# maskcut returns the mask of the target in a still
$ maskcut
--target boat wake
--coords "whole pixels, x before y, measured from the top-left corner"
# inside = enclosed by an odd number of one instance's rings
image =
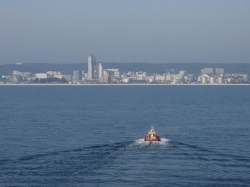
[[[11,168],[14,170],[18,171],[25,166],[30,165],[24,170],[22,169],[22,172],[28,174],[30,173],[30,169],[35,172],[45,176],[53,175],[59,173],[65,176],[91,176],[101,171],[105,171],[105,168],[110,168],[114,166],[114,164],[123,163],[124,159],[136,158],[138,155],[138,158],[147,151],[148,148],[158,149],[165,148],[164,146],[168,145],[171,140],[165,138],[161,138],[161,141],[149,142],[151,141],[144,141],[144,137],[133,141],[117,142],[109,144],[105,144],[89,146],[85,146],[71,149],[61,150],[49,152],[41,152],[38,154],[28,154],[18,158],[8,159],[4,160],[0,160],[1,166],[7,168]],[[46,168],[50,168],[49,170]]]
[[[134,143],[136,145],[143,145],[141,146],[148,145],[168,145],[171,141],[170,139],[162,138],[161,137],[161,141],[145,141],[144,138],[142,138],[140,139],[134,140],[133,144]]]

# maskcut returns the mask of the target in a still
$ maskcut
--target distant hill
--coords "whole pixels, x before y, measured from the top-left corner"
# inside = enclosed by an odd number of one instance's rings
[[[215,64],[205,63],[151,63],[103,63],[104,69],[110,68],[114,68],[118,69],[122,72],[135,71],[144,71],[150,73],[159,73],[161,74],[166,72],[166,70],[174,69],[176,73],[181,70],[185,70],[189,73],[194,74],[199,74],[202,68],[224,68],[226,73],[250,73],[250,63],[239,63],[227,64],[219,63]],[[64,64],[42,63],[23,63],[22,65],[8,64],[0,65],[0,75],[7,75],[11,74],[15,70],[25,72],[37,73],[41,73],[49,71],[60,71],[66,74],[73,74],[73,70],[82,70],[87,72],[87,63],[75,64]]]

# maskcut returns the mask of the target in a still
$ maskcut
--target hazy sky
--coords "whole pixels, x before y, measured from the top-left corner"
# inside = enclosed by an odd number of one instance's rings
[[[107,62],[140,62],[161,63],[184,62],[234,63],[235,62],[250,63],[250,0],[0,0],[0,63],[33,62],[68,63],[87,63],[87,55],[94,53],[98,61]]]

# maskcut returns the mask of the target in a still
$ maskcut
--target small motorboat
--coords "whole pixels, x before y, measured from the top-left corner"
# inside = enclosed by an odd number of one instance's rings
[[[151,129],[145,137],[145,139],[143,140],[148,141],[161,141],[159,136],[156,131],[155,131],[153,127],[151,127]]]

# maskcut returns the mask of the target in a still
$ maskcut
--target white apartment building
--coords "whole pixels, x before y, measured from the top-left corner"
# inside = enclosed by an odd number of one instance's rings
[[[47,73],[37,73],[35,74],[36,78],[41,79],[47,79],[48,77]]]
[[[88,57],[88,79],[94,79],[95,77],[96,62],[96,60],[94,56],[95,55],[91,55],[89,56]]]
[[[163,75],[159,74],[155,74],[155,78],[154,78],[156,82],[165,82],[166,80],[166,76],[164,73]]]
[[[205,69],[201,69],[201,74],[213,74],[213,68],[203,68]]]
[[[222,68],[215,68],[215,73],[218,74],[224,74],[224,69]]]

